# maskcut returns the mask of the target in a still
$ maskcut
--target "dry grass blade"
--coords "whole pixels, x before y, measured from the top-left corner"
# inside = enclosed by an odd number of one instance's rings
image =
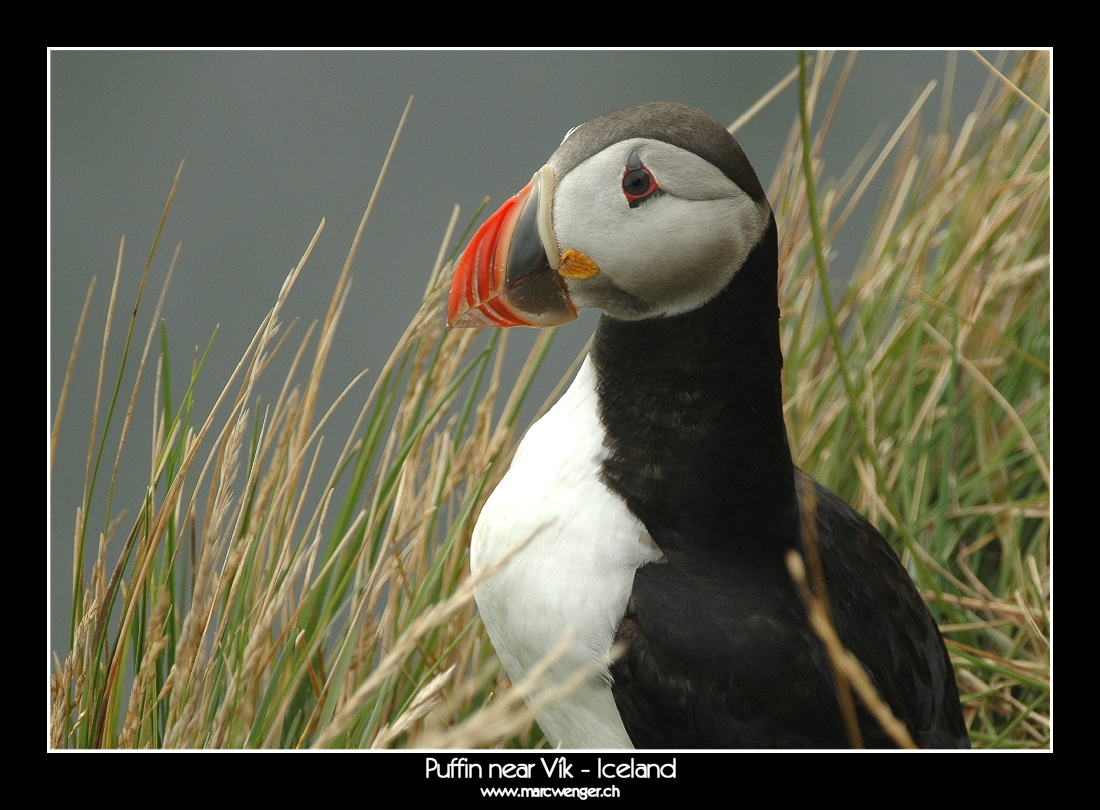
[[[841,703],[846,727],[854,748],[862,747],[861,737],[848,687],[855,690],[863,703],[899,748],[912,749],[917,748],[904,724],[896,718],[889,706],[881,698],[858,659],[845,649],[829,616],[827,595],[809,589],[803,559],[792,550],[787,557],[788,570],[800,593],[807,610],[811,626],[828,653],[837,683],[838,698]]]
[[[88,311],[96,283],[96,277],[92,277],[78,321],[76,332],[59,399],[50,441],[50,449],[49,472],[52,478],[57,441],[68,392]]]

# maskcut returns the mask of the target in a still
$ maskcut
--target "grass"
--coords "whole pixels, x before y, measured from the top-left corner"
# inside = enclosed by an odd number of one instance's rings
[[[877,220],[849,287],[833,307],[822,291],[821,260],[878,161],[865,173],[852,172],[819,195],[806,180],[805,151],[813,177],[821,172],[815,156],[823,135],[803,151],[798,130],[769,192],[779,219],[781,267],[780,287],[789,433],[796,462],[872,519],[899,552],[939,621],[956,667],[972,741],[978,747],[1039,747],[1050,742],[1050,526],[1049,117],[1016,90],[1045,105],[1049,100],[1047,55],[1021,54],[1006,81],[993,76],[984,97],[953,139],[943,124],[925,137],[915,115],[891,143],[893,165]],[[821,59],[807,93],[811,101],[823,67]],[[806,209],[818,208],[816,238]]]
[[[507,334],[444,329],[442,313],[455,249],[456,209],[420,307],[366,396],[352,382],[335,403],[319,402],[319,386],[341,314],[356,238],[325,319],[293,339],[282,309],[314,243],[287,280],[211,413],[196,414],[191,393],[203,363],[174,369],[157,313],[139,355],[134,316],[127,327],[125,359],[141,369],[127,408],[121,368],[110,377],[102,362],[84,498],[76,512],[70,649],[53,674],[50,737],[52,747],[459,747],[539,745],[544,741],[523,701],[537,683],[509,684],[475,613],[468,564],[468,536],[480,506],[504,470],[517,438],[519,408],[553,333],[543,333],[515,380],[504,375]],[[916,110],[876,158],[823,187],[819,154],[836,99],[819,98],[830,57],[822,54],[805,78],[806,121],[822,121],[803,148],[799,121],[769,192],[779,223],[787,420],[797,463],[870,517],[897,548],[944,630],[957,672],[972,740],[977,747],[1042,747],[1050,745],[1049,118],[1013,90],[1049,105],[1047,56],[1025,53],[990,89],[955,137],[943,123],[925,135]],[[130,421],[141,380],[155,388],[154,440],[147,489],[129,524],[115,520],[98,532],[85,518],[96,501],[110,514],[120,449],[106,446],[109,426]],[[877,221],[849,288],[829,308],[820,305],[830,243],[871,181],[890,170]],[[326,419],[336,406],[361,410],[332,470],[318,468]],[[276,401],[262,406],[256,388],[280,352],[293,358]]]

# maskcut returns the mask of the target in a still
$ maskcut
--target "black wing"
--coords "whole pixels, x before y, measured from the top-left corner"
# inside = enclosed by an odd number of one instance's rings
[[[638,748],[766,748],[770,747],[837,748],[848,746],[826,653],[808,625],[804,609],[784,567],[762,560],[739,565],[688,570],[667,562],[646,565],[636,572],[630,605],[616,636],[627,648],[612,667],[614,696],[630,738]],[[816,486],[819,545],[836,626],[845,645],[862,662],[882,696],[909,729],[918,746],[930,748],[969,747],[953,673],[943,640],[921,597],[888,544],[868,522],[837,497],[799,472],[800,491]],[[893,747],[893,743],[861,707],[860,722],[866,747]]]

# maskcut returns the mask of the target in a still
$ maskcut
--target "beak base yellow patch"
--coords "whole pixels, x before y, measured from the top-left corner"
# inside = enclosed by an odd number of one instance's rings
[[[563,277],[573,279],[589,279],[600,272],[600,268],[595,262],[582,252],[571,249],[567,249],[562,255],[560,264],[556,271]]]

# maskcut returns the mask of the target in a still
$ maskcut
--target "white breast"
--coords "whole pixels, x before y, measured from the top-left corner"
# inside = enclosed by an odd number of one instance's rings
[[[519,681],[558,644],[567,632],[574,632],[567,654],[551,668],[546,686],[561,684],[581,668],[591,668],[595,673],[571,696],[538,714],[540,726],[554,745],[567,748],[632,748],[613,700],[606,658],[626,609],[636,568],[661,556],[642,524],[599,479],[604,433],[597,411],[596,374],[588,358],[562,399],[524,436],[506,476],[488,500],[474,530],[470,557],[474,573],[499,560],[514,546],[533,539],[501,569],[477,588],[476,600],[488,633],[512,681]]]

